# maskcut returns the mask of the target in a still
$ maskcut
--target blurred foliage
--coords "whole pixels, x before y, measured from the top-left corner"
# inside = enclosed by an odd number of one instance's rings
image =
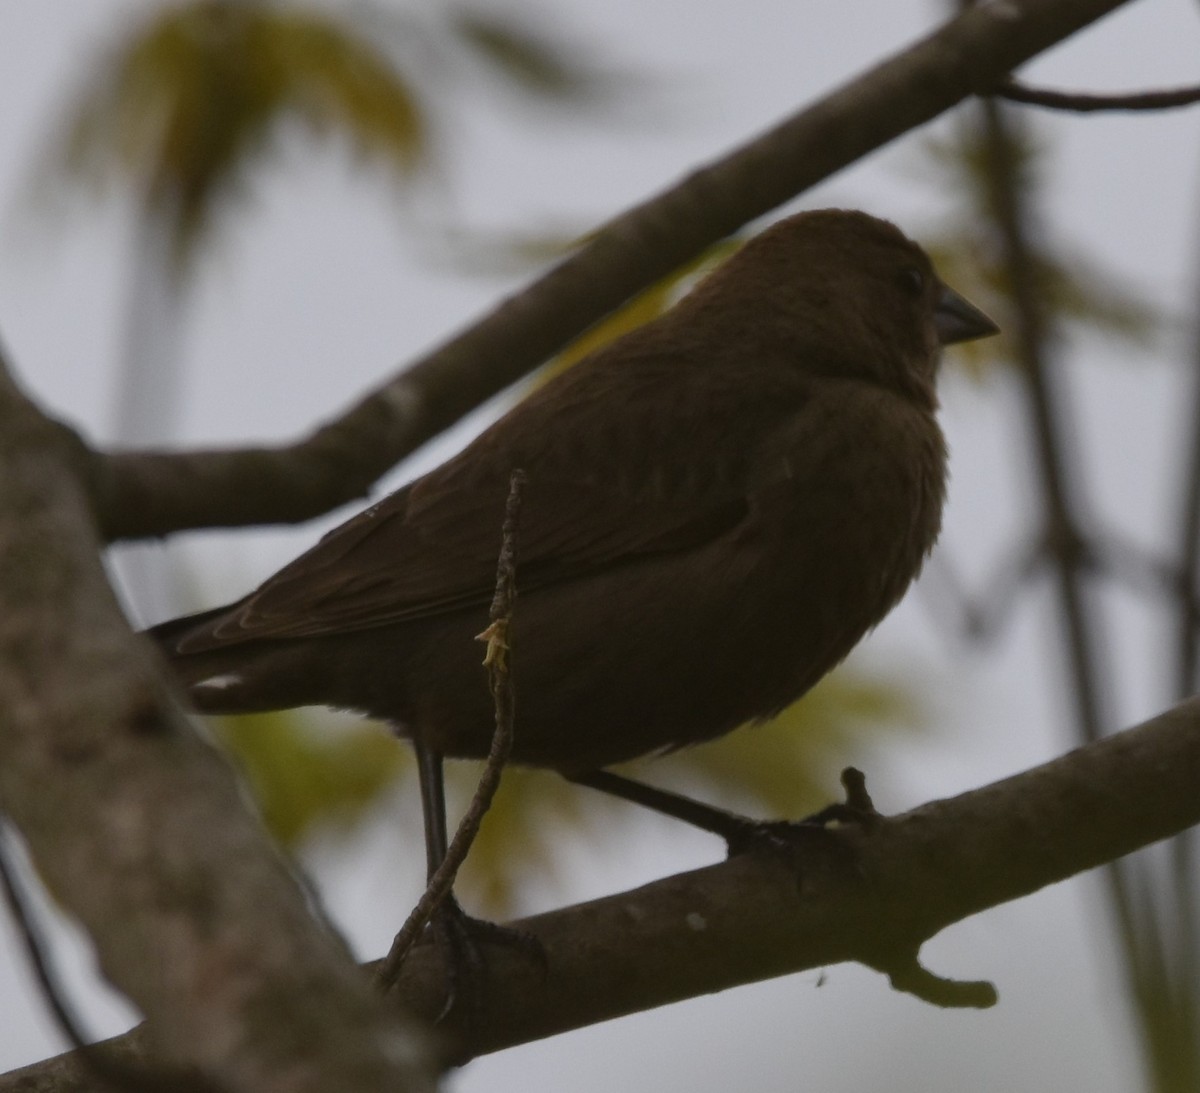
[[[520,897],[528,882],[561,876],[561,862],[570,854],[573,841],[604,830],[604,820],[620,802],[609,802],[593,791],[572,784],[552,772],[512,766],[504,772],[501,785],[462,870],[457,887],[473,909],[493,918],[506,919],[521,910]],[[468,799],[478,779],[480,764],[457,764],[448,769],[456,789],[456,796]]]
[[[60,160],[69,175],[101,182],[114,176],[135,181],[146,200],[170,200],[176,205],[175,259],[184,264],[209,224],[216,205],[253,164],[265,157],[283,121],[300,121],[314,136],[347,138],[357,154],[380,161],[399,176],[410,174],[426,152],[427,136],[423,111],[414,89],[373,44],[325,15],[236,0],[194,0],[160,9],[133,30],[93,72],[66,127]]]
[[[580,244],[580,231],[576,228],[559,229],[551,226],[529,230],[489,229],[476,226],[446,225],[431,236],[432,245],[426,255],[427,261],[460,277],[477,279],[534,275],[541,269],[559,261]]]
[[[921,704],[908,687],[850,669],[835,671],[804,697],[767,722],[674,755],[664,773],[727,802],[735,810],[749,800],[764,818],[804,816],[842,797],[837,778],[841,770],[869,748],[874,737],[881,732],[918,731],[923,722]],[[641,778],[644,761],[630,766],[630,772]]]
[[[1014,316],[1012,285],[992,235],[997,219],[991,205],[982,132],[968,117],[951,136],[926,141],[922,163],[927,182],[949,199],[947,214],[936,228],[921,233],[921,241],[945,281],[985,310],[1002,328],[999,336],[956,346],[954,360],[980,379],[993,364],[1018,367],[1019,356],[1011,332],[1019,328]],[[1163,315],[1153,302],[1124,278],[1043,231],[1031,233],[1035,274],[1052,332],[1068,326],[1143,348],[1162,326]],[[1016,184],[1025,190],[1042,186],[1048,152],[1046,145],[1028,134],[1013,143]]]
[[[308,5],[258,0],[189,0],[155,7],[148,17],[124,31],[114,48],[97,63],[75,97],[50,163],[54,173],[70,180],[101,184],[114,180],[132,184],[140,200],[170,210],[175,272],[186,272],[219,207],[238,191],[251,169],[285,146],[279,138],[289,124],[301,126],[312,138],[344,140],[358,157],[382,165],[397,182],[405,182],[432,160],[439,111],[446,102],[447,52],[470,55],[511,85],[544,101],[599,102],[618,83],[610,74],[564,46],[532,32],[509,18],[452,8],[431,28],[395,10],[364,6],[356,15],[326,13]]]
[[[396,779],[407,763],[409,754],[383,726],[357,720],[328,725],[295,711],[272,713],[213,720],[217,735],[243,772],[269,830],[285,845],[293,848],[318,826],[352,826]]]
[[[614,75],[596,67],[578,53],[515,21],[512,16],[460,9],[450,14],[450,25],[457,37],[491,68],[519,88],[540,97],[563,99],[578,103],[594,103],[608,96],[619,85]]]

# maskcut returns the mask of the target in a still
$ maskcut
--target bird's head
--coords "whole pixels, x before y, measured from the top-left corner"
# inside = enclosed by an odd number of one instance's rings
[[[933,401],[933,384],[941,347],[998,332],[991,319],[940,281],[926,253],[891,223],[857,211],[834,209],[804,212],[782,220],[754,238],[696,289],[687,303],[709,336],[736,338],[743,353],[757,353],[774,360],[783,354],[798,367],[823,374],[853,376],[897,388],[920,399]]]

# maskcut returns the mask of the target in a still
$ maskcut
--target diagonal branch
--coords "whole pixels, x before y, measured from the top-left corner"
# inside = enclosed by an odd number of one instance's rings
[[[105,579],[85,497],[67,468],[62,432],[43,419],[12,383],[0,360],[0,779],[2,807],[26,838],[33,861],[57,900],[91,934],[104,975],[150,1018],[159,1049],[171,1063],[194,1067],[226,1091],[347,1089],[388,1091],[433,1089],[436,1068],[425,1038],[413,1025],[387,1013],[339,940],[312,916],[303,891],[253,815],[227,763],[191,727],[164,690],[149,643],[132,635]]]
[[[617,306],[730,233],[973,94],[990,92],[1012,69],[1121,5],[1124,0],[994,0],[962,12],[928,37],[879,64],[776,127],[609,222],[582,247],[528,287],[303,440],[283,447],[191,453],[122,453],[88,459],[88,477],[102,530],[109,540],[155,536],[189,528],[302,521],[366,493],[374,481],[400,459],[492,395],[520,378]]]

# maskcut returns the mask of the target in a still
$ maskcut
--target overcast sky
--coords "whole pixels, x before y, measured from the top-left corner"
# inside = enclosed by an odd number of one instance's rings
[[[468,277],[435,261],[413,224],[451,215],[479,228],[583,230],[674,180],[933,27],[942,8],[909,0],[608,0],[511,1],[511,9],[648,78],[606,119],[527,109],[490,87],[458,98],[438,193],[401,208],[385,182],[342,153],[287,140],[280,160],[255,176],[197,278],[183,344],[187,381],[179,441],[229,442],[290,437],[332,414],[406,360],[486,309],[522,278]],[[926,947],[925,960],[940,974],[996,980],[1002,1001],[992,1012],[942,1012],[890,991],[880,975],[850,966],[741,989],[480,1060],[451,1082],[457,1090],[753,1089],[760,1092],[871,1088],[885,1075],[890,1089],[997,1091],[1069,1088],[1115,1093],[1136,1087],[1137,1069],[1094,877],[963,922]],[[1196,111],[1150,118],[1038,119],[1051,148],[1045,214],[1048,231],[1123,273],[1181,320],[1144,354],[1083,340],[1070,346],[1070,381],[1096,511],[1140,544],[1160,545],[1172,497],[1196,233]],[[75,202],[53,213],[29,199],[33,167],[60,110],[121,19],[149,6],[132,0],[0,1],[0,333],[23,382],[44,405],[101,439],[112,440],[114,378],[129,283],[133,219],[128,204]],[[1059,753],[1072,743],[1049,598],[1035,586],[996,646],[974,652],[944,626],[920,587],[871,639],[859,663],[918,681],[935,726],[872,762],[872,789],[885,812],[974,787]],[[954,477],[943,547],[972,581],[990,574],[1030,519],[1029,457],[1018,419],[1019,391],[1003,377],[976,384],[950,368],[942,386]],[[1072,88],[1119,89],[1197,81],[1200,12],[1182,0],[1141,0],[1029,67],[1029,80]],[[329,901],[364,956],[378,956],[403,912],[411,879],[395,877],[402,839],[382,821],[351,861],[333,841],[311,852]],[[895,219],[916,238],[954,198],[922,183],[917,133],[803,197],[802,206],[853,205]],[[570,895],[599,894],[717,858],[712,840],[650,820],[615,845],[580,847]],[[1126,595],[1112,597],[1120,724],[1152,713],[1167,701],[1157,618]],[[205,570],[205,592],[215,598],[240,593],[316,537],[317,525],[266,534],[209,536],[184,548]],[[0,955],[0,1069],[35,1060],[58,1046],[18,948]],[[123,1019],[80,971],[71,978],[97,1032],[119,1032]]]

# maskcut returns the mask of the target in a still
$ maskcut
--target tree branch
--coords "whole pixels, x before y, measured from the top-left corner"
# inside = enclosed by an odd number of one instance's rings
[[[994,95],[1009,101],[1063,111],[1078,113],[1129,111],[1159,111],[1190,106],[1200,102],[1200,87],[1194,86],[1165,90],[1123,93],[1099,94],[1068,92],[1030,86],[1007,80],[996,89]]]
[[[575,253],[490,313],[301,441],[280,447],[188,453],[120,453],[88,459],[88,479],[102,532],[109,540],[156,536],[188,528],[299,522],[364,494],[381,473],[489,397],[521,377],[634,294],[663,277],[718,240],[911,129],[930,120],[974,93],[990,93],[1015,67],[1119,6],[1124,0],[995,0],[963,12],[925,39],[881,63],[764,134],[609,222]]]
[[[1193,699],[1139,726],[992,785],[879,821],[868,829],[841,827],[838,839],[812,843],[796,869],[780,858],[749,854],[613,896],[513,923],[538,938],[545,949],[549,971],[506,947],[489,950],[490,979],[485,1011],[477,1016],[470,1054],[486,1053],[626,1014],[763,979],[854,959],[884,971],[902,986],[930,975],[913,963],[922,942],[961,919],[1108,862],[1200,822],[1200,700]],[[0,1077],[0,1093],[92,1093],[96,1082],[70,1053]],[[445,993],[437,947],[422,943],[412,952],[394,1000],[408,1012],[436,1014]],[[136,1052],[142,1035],[138,1029],[109,1043]]]
[[[19,827],[43,879],[58,901],[91,934],[104,975],[149,1017],[158,1049],[169,1063],[191,1066],[228,1091],[432,1090],[436,1068],[424,1035],[386,1011],[340,940],[311,916],[301,888],[244,803],[244,795],[224,760],[197,735],[166,693],[149,643],[132,635],[104,578],[86,498],[67,468],[62,435],[20,393],[0,362],[0,795],[4,810]]]

